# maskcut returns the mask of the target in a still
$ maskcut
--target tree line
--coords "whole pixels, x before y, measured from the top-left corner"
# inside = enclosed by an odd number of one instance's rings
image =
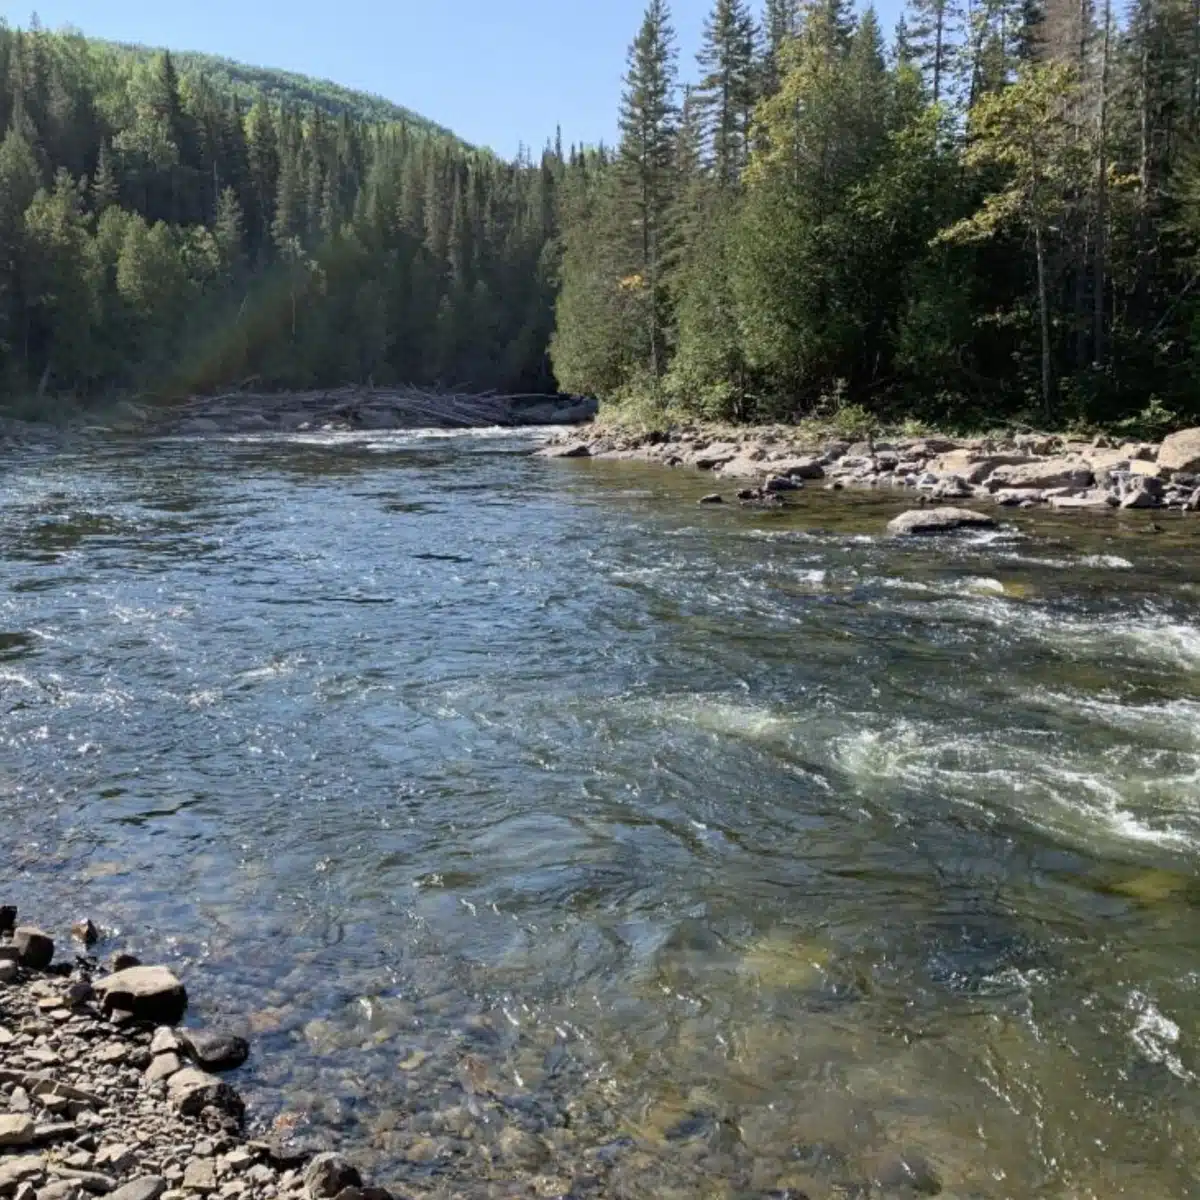
[[[562,269],[551,358],[562,385],[656,412],[748,421],[850,411],[876,419],[966,425],[1015,420],[1157,428],[1200,416],[1200,1],[1134,0],[1126,13],[1107,0],[913,0],[888,40],[872,8],[856,15],[843,0],[769,0],[757,17],[743,0],[714,0],[692,82],[682,85],[667,0],[651,0],[629,55],[616,150],[566,180],[561,203]]]
[[[766,421],[836,413],[961,426],[1013,421],[1162,428],[1200,415],[1200,0],[1137,0],[1119,13],[1111,0],[913,0],[889,39],[871,8],[856,14],[845,0],[767,0],[756,14],[745,0],[714,0],[692,80],[682,84],[667,0],[651,0],[629,54],[616,147],[562,148],[561,139],[511,162],[465,145],[427,122],[378,118],[378,109],[311,81],[122,48],[40,28],[0,30],[0,393],[54,399],[131,391],[167,396],[252,381],[272,389],[365,382],[584,392],[661,416]]]
[[[263,87],[246,103],[247,73],[206,73],[203,58],[182,72],[169,53],[150,55],[40,28],[0,28],[0,394],[39,395],[47,408],[59,399],[129,391],[168,396],[254,380],[262,387],[306,387],[348,382],[415,383],[541,391],[554,387],[547,352],[553,319],[557,194],[570,164],[559,146],[511,163],[468,147],[424,122],[361,120],[349,111],[328,112],[327,95],[289,91],[295,81],[271,75],[284,94]]]

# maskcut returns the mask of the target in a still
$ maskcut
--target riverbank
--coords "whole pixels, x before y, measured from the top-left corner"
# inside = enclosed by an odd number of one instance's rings
[[[243,1131],[245,1106],[238,1092],[220,1076],[246,1061],[251,1049],[243,1039],[220,1031],[176,1028],[188,1006],[185,987],[166,966],[145,965],[118,951],[105,971],[90,950],[100,933],[89,919],[72,929],[73,961],[56,962],[55,940],[35,926],[18,924],[15,907],[0,908],[0,1196],[22,1200],[82,1200],[85,1195],[108,1195],[114,1200],[191,1200],[214,1195],[226,1200],[262,1200],[291,1196],[322,1200],[388,1200],[389,1192],[365,1186],[353,1165],[333,1154],[311,1156],[289,1149],[284,1141],[250,1139]]]
[[[1200,429],[1181,431],[1160,443],[1120,442],[1102,436],[1089,441],[1039,434],[962,438],[934,436],[849,440],[781,427],[743,428],[691,426],[661,431],[641,432],[596,426],[560,432],[537,453],[545,457],[640,461],[710,473],[721,489],[704,498],[713,504],[731,498],[747,504],[784,504],[788,494],[807,488],[894,489],[919,495],[922,503],[974,500],[1023,509],[1043,507],[1059,510],[1154,509],[1200,512]]]
[[[559,395],[456,394],[409,388],[377,388],[352,385],[340,388],[271,393],[241,391],[193,397],[173,404],[129,399],[91,406],[48,407],[41,413],[32,402],[8,412],[0,408],[0,447],[62,438],[69,433],[100,433],[180,435],[382,431],[419,429],[518,428],[582,424],[596,417],[599,405],[593,398]]]

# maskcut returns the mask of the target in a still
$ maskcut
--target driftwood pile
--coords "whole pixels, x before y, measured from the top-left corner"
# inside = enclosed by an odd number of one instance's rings
[[[196,397],[162,412],[163,424],[182,433],[331,430],[341,431],[428,428],[466,428],[571,424],[592,420],[598,408],[594,399],[560,395],[439,392],[414,387],[392,388],[349,386],[336,389],[281,393],[232,392],[215,396]]]

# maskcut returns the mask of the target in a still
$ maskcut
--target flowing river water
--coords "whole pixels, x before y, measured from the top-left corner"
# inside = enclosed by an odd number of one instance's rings
[[[1152,514],[1023,518],[992,534],[917,543],[882,535],[896,498],[804,492],[789,513],[697,507],[705,479],[643,466],[534,460],[528,433],[99,441],[73,450],[9,452],[0,463],[0,897],[56,928],[86,911],[120,944],[173,964],[190,986],[193,1019],[249,1033],[255,1054],[236,1078],[257,1123],[358,1156],[383,1180],[414,1196],[810,1197],[1186,1197],[1200,1192],[1200,521]]]

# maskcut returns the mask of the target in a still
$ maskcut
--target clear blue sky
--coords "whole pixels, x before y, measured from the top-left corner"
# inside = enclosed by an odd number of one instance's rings
[[[87,34],[108,39],[218,54],[257,65],[290,69],[382,95],[449,127],[467,140],[512,156],[521,142],[538,149],[561,123],[566,142],[612,141],[627,47],[640,22],[645,0],[19,0],[0,0],[0,11],[11,24],[26,25],[34,10],[47,27],[75,26]],[[684,76],[692,70],[703,20],[712,0],[675,0],[673,7]],[[884,0],[880,7],[885,29],[893,22],[899,0]]]

